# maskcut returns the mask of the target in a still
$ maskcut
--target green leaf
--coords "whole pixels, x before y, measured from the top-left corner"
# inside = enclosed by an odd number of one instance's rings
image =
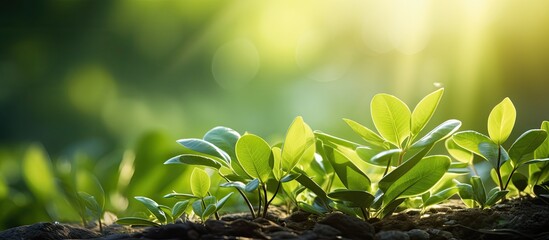
[[[206,141],[213,144],[226,153],[233,159],[236,156],[235,151],[235,146],[239,138],[241,137],[239,133],[232,129],[225,127],[219,126],[212,129],[205,134],[203,138]]]
[[[533,129],[527,131],[517,138],[517,139],[509,149],[509,156],[515,165],[517,165],[523,162],[523,158],[524,156],[533,152],[546,140],[547,136],[547,131],[540,129]]]
[[[204,211],[205,210],[202,204],[203,204],[203,201],[201,200],[200,200],[193,202],[192,205],[193,212],[197,215],[202,218]]]
[[[166,222],[166,216],[164,212],[165,211],[162,211],[157,203],[153,200],[149,198],[141,196],[139,196],[133,197],[140,202],[157,218],[159,222],[164,223]]]
[[[186,199],[193,199],[198,198],[200,197],[191,194],[181,193],[177,193],[173,192],[175,193],[170,193],[163,196],[165,198],[169,198]]]
[[[231,159],[229,155],[225,152],[216,146],[211,143],[201,139],[196,139],[193,138],[189,139],[181,139],[176,141],[183,146],[188,150],[191,150],[190,154],[196,153],[200,153],[216,157],[226,163],[223,165],[230,165],[230,161]]]
[[[470,171],[468,167],[469,165],[468,163],[458,162],[452,162],[448,171],[448,173],[462,174],[466,174],[470,173]]]
[[[447,200],[459,191],[458,187],[452,187],[445,189],[434,194],[424,201],[423,206],[424,208],[441,202]]]
[[[345,139],[339,138],[319,131],[315,131],[314,134],[317,138],[321,140],[324,144],[330,146],[334,148],[338,148],[340,146],[345,147],[351,149],[355,149],[360,146],[359,144],[349,141]]]
[[[342,189],[332,192],[328,193],[328,197],[329,197],[336,200],[342,201],[346,201],[352,203],[348,206],[353,207],[357,207],[364,208],[368,209],[372,203],[375,197],[366,191],[358,190],[340,190]]]
[[[236,188],[244,191],[246,186],[244,183],[237,181],[231,181],[233,182],[228,182],[220,184],[220,187],[234,187]]]
[[[262,182],[266,182],[273,168],[273,163],[271,157],[271,149],[269,145],[266,141],[259,137],[255,135],[251,134],[246,134],[237,141],[236,147],[236,155],[244,170],[248,175],[254,178],[258,178]]]
[[[379,153],[372,157],[369,162],[376,165],[381,166],[386,166],[389,160],[390,161],[394,156],[398,156],[402,151],[401,149],[391,149]],[[392,163],[391,161],[391,166],[398,166],[398,162],[397,161],[393,161]]]
[[[521,163],[521,165],[533,164],[538,163],[545,163],[549,162],[549,158],[546,158],[542,159],[534,159],[526,161]]]
[[[519,191],[520,192],[524,191],[528,185],[528,178],[524,175],[521,173],[517,172],[512,175],[511,180],[513,184]]]
[[[549,138],[546,138],[544,142],[535,150],[534,157],[537,158],[548,158],[549,156]],[[549,132],[549,121],[543,121],[541,127],[541,129],[545,130],[548,134]]]
[[[95,197],[85,192],[78,192],[78,194],[80,198],[84,204],[86,208],[93,212],[95,218],[96,217],[101,218],[102,210],[102,209],[95,198]]]
[[[436,127],[419,140],[414,143],[410,148],[419,148],[433,145],[434,144],[439,141],[449,137],[461,127],[461,121],[453,119],[444,122]]]
[[[191,174],[190,182],[191,192],[196,196],[203,198],[207,196],[211,184],[209,175],[203,170],[199,168],[194,168]]]
[[[216,209],[218,210],[222,208],[230,197],[232,196],[233,192],[231,192],[215,203]]]
[[[300,183],[300,184],[308,189],[317,195],[317,197],[321,199],[324,203],[328,204],[330,201],[327,196],[326,192],[315,182],[305,174],[305,172],[297,168],[296,167],[295,171],[300,174],[296,179],[296,181]]]
[[[216,206],[214,204],[210,204],[209,206],[208,204],[201,215],[201,217],[203,220],[208,218],[211,214],[215,213],[217,210]]]
[[[508,154],[502,146],[499,147],[492,142],[483,142],[479,144],[478,148],[482,155],[481,156],[489,161],[493,167],[495,169],[499,168],[502,164],[509,160],[509,156]]]
[[[516,110],[513,104],[509,98],[505,98],[505,99],[493,108],[488,118],[488,130],[490,138],[498,145],[500,145],[506,141],[510,134],[514,126],[516,118]]]
[[[411,118],[411,134],[416,135],[424,128],[433,115],[442,97],[444,91],[443,87],[431,93],[425,97],[417,104],[412,113]]]
[[[300,174],[295,173],[292,173],[288,174],[281,179],[280,180],[281,183],[284,183],[292,181],[299,177]]]
[[[160,226],[160,224],[146,219],[135,217],[123,217],[125,218],[120,218],[117,220],[116,221],[117,224],[125,225],[142,226]]]
[[[381,147],[384,147],[385,140],[380,136],[376,133],[368,128],[352,120],[348,119],[343,119],[352,129],[352,130],[360,136],[367,142],[374,145]]]
[[[399,99],[391,95],[385,94],[378,94],[373,97],[371,104],[371,115],[376,128],[383,138],[396,146],[400,146],[403,141],[410,135],[410,122],[411,114],[408,106]]]
[[[282,152],[282,168],[286,173],[290,172],[297,164],[301,159],[306,159],[308,160],[313,158],[315,151],[315,137],[310,127],[304,122],[302,117],[297,117],[292,123],[289,128],[283,145]]]
[[[215,168],[216,169],[220,169],[222,166],[219,161],[217,161],[212,158],[206,156],[190,154],[183,154],[178,156],[168,159],[170,160],[165,161],[164,164],[178,164],[197,165]],[[220,162],[225,164],[224,165],[224,166],[229,167],[225,162]]]
[[[461,132],[455,133],[452,137],[453,141],[459,146],[479,156],[484,157],[482,153],[481,153],[479,149],[479,145],[482,143],[491,143],[495,144],[490,138],[482,134],[475,131],[463,131]]]
[[[184,200],[182,201],[178,201],[174,206],[172,209],[172,217],[175,219],[179,218],[185,211],[188,206],[190,201],[188,200]]]
[[[258,180],[257,178],[253,180],[246,184],[245,189],[245,191],[250,192],[254,191],[255,190],[259,187],[259,182],[260,184],[259,178]]]
[[[326,145],[325,151],[327,159],[330,163],[334,169],[337,175],[346,188],[352,190],[358,190],[369,191],[371,187],[371,183],[370,179],[341,152]]]
[[[472,187],[470,184],[462,183],[455,181],[457,182],[458,192],[462,200],[467,199],[474,199],[474,192]]]
[[[495,187],[495,188],[491,190],[496,190],[494,191],[490,191],[488,198],[486,201],[486,206],[491,206],[495,204],[498,201],[502,199],[506,196],[509,191],[508,190],[504,190],[500,191],[499,188]]]
[[[411,170],[415,165],[419,163],[430,150],[430,148],[424,148],[423,150],[417,153],[412,157],[386,175],[378,182],[378,186],[381,191],[386,192],[387,192],[388,188],[393,185],[393,183],[399,179],[405,174]]]
[[[390,185],[385,194],[383,202],[385,206],[397,198],[404,198],[421,194],[427,191],[439,181],[449,168],[451,160],[446,156],[438,155],[440,156],[429,156],[424,158]]]
[[[445,141],[445,145],[447,150],[453,158],[454,158],[459,161],[464,163],[468,163],[472,161],[474,156],[472,152],[467,150],[456,144],[453,138],[449,138]]]
[[[282,163],[282,152],[280,148],[278,147],[272,147],[271,152],[272,150],[273,164],[273,170],[272,168],[273,174],[276,180],[280,180],[283,176]]]
[[[472,176],[470,180],[471,180],[471,184],[473,192],[474,199],[481,205],[481,209],[482,208],[485,206],[486,202],[486,194],[485,190],[484,185],[481,178],[476,176]]]

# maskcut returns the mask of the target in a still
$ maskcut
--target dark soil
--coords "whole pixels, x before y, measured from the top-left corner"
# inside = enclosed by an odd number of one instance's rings
[[[274,210],[269,217],[253,219],[244,214],[225,215],[221,220],[209,220],[204,223],[186,222],[156,227],[129,227],[114,225],[107,226],[102,235],[95,229],[88,229],[66,224],[41,223],[13,228],[0,232],[0,239],[143,239],[362,239],[401,239],[405,240],[448,239],[545,239],[549,240],[549,205],[537,199],[526,197],[499,204],[490,209],[467,209],[458,201],[446,203],[430,209],[425,214],[415,209],[395,214],[384,219],[372,219],[365,221],[339,213],[331,213],[324,216],[318,216],[299,211],[287,216],[281,210]]]

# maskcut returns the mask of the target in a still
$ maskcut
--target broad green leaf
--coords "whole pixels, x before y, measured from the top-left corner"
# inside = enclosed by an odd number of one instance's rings
[[[534,157],[537,158],[545,158],[549,157],[549,138],[546,138],[544,142],[535,150]],[[543,121],[541,127],[541,129],[545,130],[548,134],[549,132],[549,121]]]
[[[393,185],[393,183],[399,179],[405,174],[412,169],[415,165],[419,163],[430,150],[430,148],[424,148],[423,150],[417,153],[412,157],[385,176],[378,182],[378,186],[381,191],[386,192],[387,192],[388,188]]]
[[[375,149],[365,146],[361,147],[357,147],[355,151],[356,153],[360,158],[361,159],[369,163],[375,164],[378,162],[372,162],[372,158],[378,154],[385,151],[386,150]],[[386,161],[384,164],[382,160],[380,166],[386,166]]]
[[[315,182],[305,174],[305,172],[297,168],[296,167],[295,171],[300,174],[296,179],[296,181],[300,183],[300,184],[308,189],[317,195],[317,197],[321,199],[323,202],[328,203],[330,202],[325,191]]]
[[[447,150],[453,158],[454,158],[459,161],[464,163],[468,163],[472,161],[474,156],[472,152],[467,150],[456,144],[453,138],[449,138],[445,141],[445,145]]]
[[[273,169],[272,167],[273,174],[276,180],[280,180],[283,176],[282,165],[282,152],[280,148],[278,147],[272,147],[271,152],[272,150],[273,164]]]
[[[234,192],[232,192],[228,194],[215,203],[216,209],[218,210],[222,208],[230,197],[231,197]]]
[[[427,191],[439,181],[449,168],[451,160],[446,156],[439,155],[437,156],[429,156],[422,159],[408,171],[390,185],[385,194],[383,202],[385,206],[397,198],[404,198],[421,194]]]
[[[335,171],[337,175],[346,188],[350,190],[358,190],[369,191],[371,187],[371,182],[369,178],[357,167],[341,152],[328,146],[325,147],[325,152],[328,159]]]
[[[414,143],[410,148],[419,148],[429,146],[439,141],[449,137],[461,127],[461,121],[453,119],[444,122],[436,127],[419,140]]]
[[[58,194],[58,190],[55,182],[55,178],[50,161],[44,149],[37,145],[31,145],[26,151],[23,158],[22,168],[24,180],[29,188],[36,197],[42,201],[46,202],[53,199]]]
[[[343,119],[352,129],[352,130],[360,136],[367,142],[374,145],[381,147],[384,147],[385,140],[380,136],[376,133],[368,128],[352,120],[348,119]]]
[[[506,141],[510,134],[514,126],[516,118],[516,110],[513,104],[509,98],[505,98],[505,99],[493,108],[488,118],[488,132],[491,139],[498,145],[500,145]]]
[[[451,187],[438,192],[432,195],[430,195],[430,197],[424,201],[423,206],[424,208],[441,202],[447,200],[459,191],[458,187]]]
[[[201,217],[203,220],[208,218],[209,216],[217,211],[217,209],[215,205],[211,204],[212,205],[207,205],[204,211],[201,216]]]
[[[498,187],[494,188],[497,191],[490,191],[490,193],[487,200],[486,201],[486,206],[491,206],[495,204],[498,201],[502,199],[506,196],[509,191],[507,190],[500,191]]]
[[[311,159],[314,157],[315,149],[315,137],[310,127],[304,122],[302,117],[297,117],[290,126],[286,135],[282,150],[282,169],[287,173],[291,172],[291,171],[297,164],[301,159]]]
[[[386,94],[378,94],[373,97],[371,104],[371,115],[376,128],[383,138],[396,146],[400,146],[403,141],[410,135],[410,122],[411,114],[408,106],[399,99],[394,96]]]
[[[197,215],[202,218],[203,214],[205,209],[204,208],[202,199],[197,201],[193,202],[192,205],[193,212]]]
[[[216,157],[227,164],[224,165],[229,165],[231,159],[229,155],[225,152],[216,146],[211,143],[201,139],[196,139],[193,138],[189,139],[183,139],[177,140],[177,142],[191,152],[186,152],[191,154],[196,153],[200,153]]]
[[[321,131],[315,131],[314,134],[317,138],[321,140],[324,144],[330,146],[334,148],[338,148],[340,146],[352,149],[355,149],[360,146],[359,144],[340,138],[320,132]]]
[[[474,199],[474,192],[472,187],[470,184],[462,183],[455,181],[457,182],[458,192],[462,200],[467,199]]]
[[[368,209],[372,203],[375,197],[366,191],[358,190],[337,190],[332,192],[328,193],[328,196],[333,199],[341,201],[346,201],[352,203],[348,206],[354,207],[357,207],[364,208]]]
[[[524,175],[521,173],[517,172],[512,175],[511,180],[513,184],[518,190],[520,192],[524,191],[528,185],[528,178]]]
[[[172,216],[174,219],[178,219],[185,211],[188,206],[190,201],[188,200],[184,200],[182,201],[178,201],[174,206],[172,209]]]
[[[258,180],[257,178],[253,180],[246,184],[245,189],[245,191],[250,192],[254,191],[255,190],[259,187],[259,182],[260,184],[259,178]]]
[[[438,105],[445,89],[441,88],[433,92],[426,96],[417,104],[412,113],[411,118],[411,134],[416,135],[424,128],[433,115]]]
[[[117,220],[116,221],[117,224],[125,225],[142,226],[160,226],[160,224],[146,219],[135,217],[123,217],[125,218],[120,218]]]
[[[207,196],[211,184],[209,175],[203,170],[199,168],[194,168],[191,174],[190,182],[191,192],[196,196],[203,198]]]
[[[471,180],[471,184],[473,192],[474,199],[480,204],[482,208],[485,206],[486,202],[486,194],[483,182],[481,178],[476,176],[472,176],[470,180]]]
[[[220,184],[220,187],[234,187],[244,191],[245,190],[245,186],[247,186],[243,183],[238,181],[231,181],[233,182],[228,182]]]
[[[463,174],[469,174],[470,172],[469,165],[468,163],[458,162],[452,162],[448,171],[448,173]]]
[[[101,218],[102,213],[102,209],[95,198],[95,197],[85,192],[78,192],[78,194],[80,198],[84,204],[86,208],[93,212],[95,218],[96,217]]]
[[[238,160],[247,174],[254,178],[258,178],[261,182],[265,183],[268,179],[273,167],[273,163],[271,160],[271,149],[269,145],[266,141],[259,137],[255,135],[251,134],[246,134],[239,139],[236,145],[236,153]]]
[[[186,199],[196,199],[200,197],[191,194],[181,193],[177,193],[173,192],[175,193],[170,193],[163,196],[165,198],[169,198]]]
[[[509,156],[513,162],[517,165],[523,162],[523,157],[533,152],[546,140],[547,136],[547,131],[540,129],[533,129],[527,131],[517,138],[517,139],[509,149]]]
[[[237,141],[241,137],[239,133],[232,129],[225,127],[219,126],[212,129],[205,134],[203,138],[206,141],[213,144],[226,153],[233,159],[236,156],[235,151],[235,146]]]
[[[139,196],[133,197],[140,202],[157,218],[159,222],[164,223],[166,222],[166,216],[164,212],[165,211],[162,211],[157,203],[153,200],[149,198],[141,196]]]
[[[402,151],[401,149],[391,149],[379,153],[372,157],[369,162],[376,165],[381,166],[387,166],[389,160],[390,161],[394,156],[398,156]],[[398,166],[398,161],[393,161],[392,163],[391,161],[391,166]]]
[[[498,146],[492,142],[483,142],[479,144],[478,148],[482,155],[481,156],[490,162],[494,169],[495,169],[499,168],[502,164],[509,160],[509,156],[508,154],[502,146]]]
[[[178,164],[197,165],[215,168],[215,169],[219,169],[223,166],[219,163],[224,163],[224,166],[228,167],[228,166],[225,162],[221,161],[221,162],[217,161],[212,158],[205,156],[201,155],[187,154],[183,154],[169,159],[163,163],[167,165],[170,164]]]
[[[482,134],[475,131],[464,131],[456,133],[452,136],[453,141],[459,146],[478,155],[479,156],[484,157],[482,153],[481,153],[479,149],[479,145],[482,143],[491,143],[495,144],[490,138]]]

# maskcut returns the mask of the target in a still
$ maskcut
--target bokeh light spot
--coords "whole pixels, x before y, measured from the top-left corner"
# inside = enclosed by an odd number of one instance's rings
[[[213,76],[217,83],[223,88],[227,90],[234,90],[242,88],[250,82],[256,75],[260,66],[260,61],[258,52],[254,44],[248,40],[244,39],[238,39],[227,43],[219,48],[214,55],[212,62],[212,70]]]
[[[112,100],[116,97],[117,87],[115,82],[109,72],[108,72],[102,67],[94,65],[86,66],[69,73],[67,79],[67,92],[69,100],[78,110],[84,113],[93,114],[100,113],[105,104]]]

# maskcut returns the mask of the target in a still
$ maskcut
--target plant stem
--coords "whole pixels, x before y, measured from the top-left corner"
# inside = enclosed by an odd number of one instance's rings
[[[497,162],[496,171],[498,178],[499,182],[500,190],[505,190],[505,188],[504,188],[500,170],[501,152],[501,147],[498,143],[498,151]]]
[[[509,182],[511,181],[511,178],[514,173],[518,168],[517,166],[515,169],[514,167],[510,174],[508,178],[504,187],[504,191],[508,186]]]
[[[252,203],[249,200],[246,196],[244,192],[240,189],[236,187],[235,188],[239,193],[242,197],[246,203],[248,207],[253,219],[257,218],[256,217],[253,207]],[[219,175],[226,180],[228,182],[230,182],[230,180],[225,176],[221,174]]]
[[[267,212],[266,209],[268,209],[268,207],[270,204],[274,199],[277,194],[277,192],[278,192],[281,185],[281,184],[280,180],[277,185],[276,189],[271,199],[267,202],[264,212],[264,216],[266,216]]]
[[[261,216],[262,202],[262,196],[261,191],[258,187],[257,192],[258,190],[258,207],[257,216],[259,217]]]
[[[263,192],[264,192],[264,202],[265,206],[264,204],[263,217],[265,218],[267,216],[268,206],[270,202],[268,200],[267,194],[267,190],[265,184],[261,184]],[[274,199],[274,196],[273,197]]]
[[[366,208],[361,207],[360,209],[364,218],[365,221],[368,220],[368,214],[366,210],[364,209]]]

